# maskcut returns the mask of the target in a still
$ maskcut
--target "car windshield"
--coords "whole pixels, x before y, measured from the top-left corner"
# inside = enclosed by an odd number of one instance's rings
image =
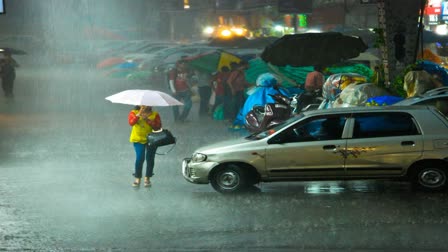
[[[261,132],[254,133],[246,137],[246,139],[251,140],[259,140],[267,137],[273,134],[283,128],[283,127],[304,117],[303,113],[290,118],[287,120],[273,126]]]

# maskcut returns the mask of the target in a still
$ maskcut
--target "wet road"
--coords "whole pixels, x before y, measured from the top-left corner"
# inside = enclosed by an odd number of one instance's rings
[[[224,123],[207,119],[198,120],[196,103],[190,116],[191,121],[182,125],[174,125],[170,108],[159,108],[165,128],[171,129],[179,141],[170,154],[157,156],[152,188],[135,190],[131,187],[134,156],[133,149],[128,140],[130,128],[127,123],[128,106],[110,103],[103,98],[124,89],[144,87],[123,80],[103,78],[97,71],[79,67],[42,69],[25,66],[19,70],[16,85],[16,100],[12,103],[0,97],[0,250],[85,251],[199,251],[221,250],[226,251],[295,251],[299,250],[320,251],[448,251],[448,204],[446,194],[430,194],[413,192],[407,183],[381,181],[265,183],[249,193],[227,196],[216,193],[209,185],[193,185],[184,180],[180,174],[181,160],[189,155],[198,147],[210,142],[239,137],[239,133],[228,131]]]

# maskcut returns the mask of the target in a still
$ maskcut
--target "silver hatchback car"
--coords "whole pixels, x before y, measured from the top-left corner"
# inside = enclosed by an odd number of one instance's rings
[[[442,190],[447,186],[448,166],[448,119],[432,106],[389,106],[387,107],[357,107],[307,111],[263,132],[250,135],[244,138],[222,142],[200,148],[194,152],[191,158],[184,158],[182,166],[182,172],[185,179],[192,183],[203,184],[211,183],[214,189],[222,193],[228,193],[240,191],[251,185],[261,182],[315,180],[370,179],[407,179],[423,190]]]

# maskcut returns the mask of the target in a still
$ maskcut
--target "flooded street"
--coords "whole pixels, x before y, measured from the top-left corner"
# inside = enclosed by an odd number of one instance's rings
[[[0,97],[0,250],[83,251],[206,251],[214,250],[233,251],[348,251],[447,251],[448,200],[446,194],[413,192],[407,183],[380,181],[264,183],[248,193],[237,195],[222,195],[214,191],[210,185],[196,185],[188,183],[181,175],[181,162],[200,146],[222,140],[241,137],[241,133],[229,130],[224,122],[198,117],[198,102],[194,104],[187,123],[176,125],[170,108],[157,108],[161,115],[163,127],[170,129],[177,138],[177,145],[166,155],[157,155],[152,188],[132,189],[134,151],[129,139],[130,128],[126,119],[131,106],[110,103],[105,97],[125,89],[151,88],[150,84],[135,84],[122,79],[105,78],[96,70],[81,66],[38,67],[25,64],[17,72],[14,103]],[[170,149],[163,147],[158,152],[165,152]]]

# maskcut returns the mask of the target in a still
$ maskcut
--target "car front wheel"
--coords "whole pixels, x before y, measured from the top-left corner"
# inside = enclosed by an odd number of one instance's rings
[[[436,166],[432,166],[430,165],[426,167],[420,167],[416,172],[414,178],[414,183],[421,189],[428,191],[440,191],[445,189],[447,184],[447,173],[446,169]]]
[[[239,167],[235,165],[229,165],[224,167],[223,167],[213,173],[210,179],[213,188],[217,191],[221,193],[230,193],[239,192],[246,188],[247,184],[246,175],[244,171]]]

